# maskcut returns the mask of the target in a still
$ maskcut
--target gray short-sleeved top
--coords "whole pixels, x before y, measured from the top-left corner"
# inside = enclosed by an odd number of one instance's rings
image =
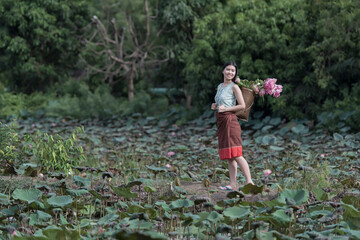
[[[217,88],[217,92],[215,98],[215,102],[216,102],[218,106],[223,105],[226,107],[231,107],[236,105],[236,98],[232,90],[234,83],[232,83],[225,87],[221,87],[223,86],[223,83],[220,83]]]

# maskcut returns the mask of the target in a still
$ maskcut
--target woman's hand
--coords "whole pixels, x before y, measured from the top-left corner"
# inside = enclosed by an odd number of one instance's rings
[[[218,112],[225,112],[226,111],[226,107],[224,105],[220,105],[218,108]]]
[[[212,103],[211,108],[211,110],[216,110],[217,106],[217,103]]]

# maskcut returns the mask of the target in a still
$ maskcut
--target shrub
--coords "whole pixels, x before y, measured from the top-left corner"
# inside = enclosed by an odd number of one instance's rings
[[[2,162],[2,164],[6,164],[13,165],[18,158],[19,154],[18,149],[19,142],[19,138],[17,133],[15,124],[2,124],[0,121],[0,158]]]
[[[85,160],[82,147],[78,145],[78,138],[77,134],[83,133],[84,129],[79,127],[73,131],[70,137],[66,138],[63,137],[58,134],[54,135],[50,135],[46,133],[41,133],[39,130],[34,136],[26,135],[25,140],[29,143],[28,148],[32,152],[36,162],[40,164],[42,168],[44,168],[48,171],[61,171],[69,175],[73,167],[78,166],[81,161]]]

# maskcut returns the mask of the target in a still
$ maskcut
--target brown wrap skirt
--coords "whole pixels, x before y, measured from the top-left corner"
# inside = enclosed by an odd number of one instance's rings
[[[236,157],[242,156],[242,148],[241,129],[236,115],[232,112],[216,112],[216,116],[218,131],[218,139],[219,151],[220,159],[230,159]]]

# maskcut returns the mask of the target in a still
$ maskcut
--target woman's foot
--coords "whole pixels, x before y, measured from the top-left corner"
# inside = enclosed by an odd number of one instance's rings
[[[219,190],[226,191],[234,191],[232,190],[236,188],[232,188],[229,184],[228,186],[222,186],[218,187]]]

